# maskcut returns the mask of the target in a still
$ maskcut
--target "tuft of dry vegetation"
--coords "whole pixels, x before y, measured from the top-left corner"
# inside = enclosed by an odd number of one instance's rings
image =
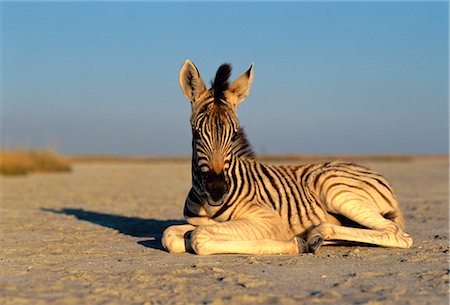
[[[32,172],[62,172],[71,171],[71,166],[69,160],[55,152],[50,150],[13,150],[4,149],[0,151],[0,174],[5,175],[25,175]]]

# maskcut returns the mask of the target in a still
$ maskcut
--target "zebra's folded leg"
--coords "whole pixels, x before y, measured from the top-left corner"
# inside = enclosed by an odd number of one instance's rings
[[[323,236],[320,234],[314,234],[316,235],[309,236],[306,242],[308,252],[312,253],[316,253],[318,250],[323,244],[325,240]]]
[[[397,206],[393,207],[387,203],[381,201],[376,203],[352,192],[342,192],[330,203],[334,211],[359,224],[366,228],[362,229],[324,223],[310,233],[317,232],[309,235],[322,234],[325,240],[329,239],[350,241],[366,243],[387,247],[408,248],[412,247],[413,241],[409,234],[404,232],[403,218],[400,211]],[[380,213],[378,205],[387,210],[391,210],[386,214],[397,215],[391,219],[386,218]]]
[[[256,221],[251,221],[246,220],[233,220],[217,224],[197,227],[191,234],[191,248],[199,255],[224,254],[253,254],[257,255],[270,254],[296,254],[306,252],[305,243],[290,234],[279,229],[272,230],[272,226]]]
[[[296,243],[297,243],[298,253],[306,253],[311,252],[311,249],[309,243],[302,238],[300,237],[295,237]]]
[[[201,255],[224,254],[270,255],[271,254],[298,254],[300,250],[304,253],[304,247],[298,245],[295,238],[290,241],[266,240],[240,241],[224,241],[210,240],[198,243],[198,240],[193,239],[192,247],[196,254]]]
[[[387,229],[384,230],[380,229],[364,229],[342,226],[329,223],[322,223],[310,232],[307,239],[310,246],[315,242],[313,241],[322,239],[323,241],[330,240],[336,240],[358,242],[372,244],[386,247],[409,248],[412,246],[412,240],[410,236],[402,231],[400,232]]]
[[[183,253],[189,251],[189,242],[187,237],[192,230],[196,228],[195,226],[188,224],[183,225],[177,225],[171,226],[164,230],[162,239],[161,241],[163,246],[168,252],[173,253]]]

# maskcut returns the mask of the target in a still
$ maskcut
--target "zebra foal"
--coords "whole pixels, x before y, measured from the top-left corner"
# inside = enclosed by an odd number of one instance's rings
[[[227,64],[220,66],[210,89],[206,88],[197,68],[190,60],[186,60],[180,71],[179,80],[182,91],[191,102],[192,110],[190,121],[192,129],[192,186],[185,201],[184,214],[188,224],[169,227],[164,231],[162,241],[164,247],[171,253],[192,252],[201,255],[225,253],[254,254],[293,254],[305,252],[314,252],[326,241],[354,241],[388,247],[410,248],[413,240],[404,231],[403,217],[391,187],[385,178],[367,168],[349,163],[337,161],[319,164],[309,164],[294,166],[274,166],[255,161],[253,152],[239,123],[237,115],[237,105],[248,96],[253,78],[253,66],[233,82],[228,82],[231,72],[231,66]]]

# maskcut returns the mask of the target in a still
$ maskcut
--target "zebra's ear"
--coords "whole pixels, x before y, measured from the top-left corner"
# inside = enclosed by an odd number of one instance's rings
[[[179,75],[179,82],[183,93],[190,101],[195,102],[206,89],[205,85],[200,75],[198,70],[194,64],[188,59],[187,59],[181,68]]]
[[[231,83],[227,91],[228,95],[228,100],[233,104],[237,105],[243,101],[250,93],[250,88],[253,81],[254,75],[253,71],[254,65],[253,63],[250,68],[238,78]]]

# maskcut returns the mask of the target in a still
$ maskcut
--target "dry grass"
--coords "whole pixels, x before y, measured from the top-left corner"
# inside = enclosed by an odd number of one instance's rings
[[[14,151],[6,149],[0,150],[0,174],[5,175],[25,175],[32,172],[62,172],[71,170],[71,165],[67,159],[53,151],[47,150],[18,150]]]

